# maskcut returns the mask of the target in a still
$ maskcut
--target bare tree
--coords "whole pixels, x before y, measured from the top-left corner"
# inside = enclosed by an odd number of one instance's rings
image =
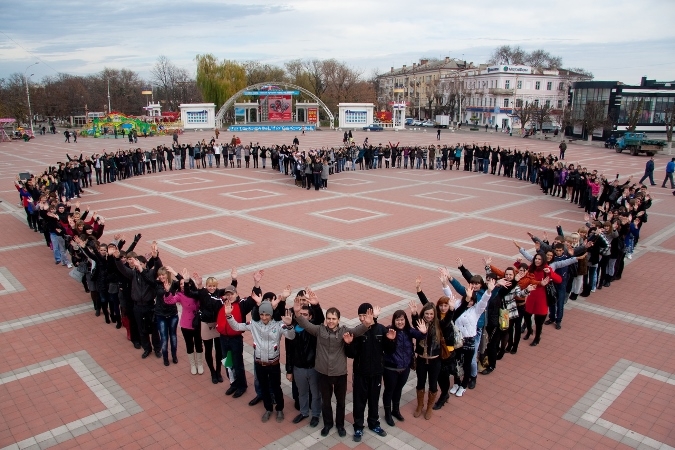
[[[535,102],[532,115],[532,121],[538,125],[538,128],[541,132],[543,129],[543,124],[551,121],[553,108],[545,103],[537,104]]]
[[[634,132],[641,117],[644,107],[644,98],[640,97],[636,102],[634,99],[627,103],[626,114],[626,121],[629,123],[625,130],[629,131]]]
[[[489,65],[509,64],[513,64],[517,65],[524,64],[527,54],[522,48],[518,46],[512,47],[508,45],[498,47],[494,50],[488,62]]]
[[[243,63],[243,65],[246,71],[247,81],[248,86],[259,83],[275,81],[282,82],[287,81],[287,75],[283,68],[268,64],[264,64],[258,61],[247,61]]]
[[[520,122],[520,127],[523,131],[528,123],[533,120],[537,110],[537,106],[533,103],[525,102],[519,107],[514,105],[512,117],[518,118]]]
[[[593,133],[596,129],[601,128],[606,129],[611,128],[612,120],[606,114],[606,104],[602,101],[589,101],[584,105],[583,112],[581,119],[577,120],[577,123],[581,124],[583,128],[583,132],[586,136],[588,140],[592,140]]]
[[[530,52],[524,59],[525,63],[528,65],[539,68],[548,68],[552,69],[562,67],[562,58],[552,55],[548,52],[540,49]]]

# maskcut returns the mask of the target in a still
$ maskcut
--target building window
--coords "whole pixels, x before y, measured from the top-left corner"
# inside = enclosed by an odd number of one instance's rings
[[[517,108],[521,108],[523,106],[523,102],[522,99],[516,99],[515,101],[515,105]]]
[[[522,89],[522,80],[518,80],[517,83],[517,89]]]
[[[540,81],[536,81],[535,84],[535,90],[540,90],[541,84],[541,82]]]
[[[551,89],[552,91],[552,82],[550,81],[548,82],[547,83],[546,89],[550,91]]]
[[[505,80],[505,89],[510,89],[510,80]]]
[[[546,100],[545,103],[546,108],[550,108],[551,104],[550,100]]]
[[[539,107],[539,99],[535,99],[533,103],[535,107]]]
[[[558,89],[558,90],[563,91],[564,89],[564,82],[559,82]]]
[[[557,107],[558,109],[562,109],[563,104],[563,100],[558,100],[557,103]]]
[[[208,123],[208,114],[206,110],[200,111],[186,111],[186,122],[189,124],[204,124]]]
[[[505,99],[504,100],[504,108],[508,108],[509,106],[509,99],[507,98]]]
[[[366,111],[354,111],[346,110],[345,113],[345,123],[366,124],[367,122],[367,115]]]

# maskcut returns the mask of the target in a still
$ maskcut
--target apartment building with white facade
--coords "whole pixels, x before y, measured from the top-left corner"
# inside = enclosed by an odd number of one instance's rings
[[[463,123],[476,123],[480,126],[488,126],[494,128],[496,124],[500,129],[521,127],[520,119],[514,109],[522,108],[523,104],[546,105],[551,108],[551,124],[559,127],[563,111],[567,106],[567,97],[572,83],[588,78],[582,75],[563,69],[541,69],[528,66],[510,65],[499,65],[475,69],[465,70],[451,78],[444,80],[455,90],[462,100],[462,106],[459,115]]]

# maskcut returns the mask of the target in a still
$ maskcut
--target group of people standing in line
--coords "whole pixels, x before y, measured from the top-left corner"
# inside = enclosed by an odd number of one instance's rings
[[[15,184],[26,210],[29,227],[45,233],[46,244],[52,247],[56,263],[67,265],[91,297],[97,317],[102,313],[106,322],[126,329],[128,338],[144,359],[154,353],[167,366],[178,363],[177,331],[180,326],[192,375],[203,375],[206,363],[213,384],[224,383],[222,367],[224,359],[232,366],[226,395],[241,397],[249,387],[244,368],[244,331],[252,333],[255,396],[248,404],[264,403],[263,422],[284,420],[284,398],[281,388],[281,339],[285,340],[285,376],[292,385],[296,424],[308,419],[312,428],[323,418],[322,436],[327,436],[335,425],[339,436],[345,436],[345,402],[347,386],[347,359],[353,359],[354,441],[361,441],[365,428],[380,436],[387,436],[379,417],[380,396],[384,407],[384,420],[388,427],[405,420],[401,410],[402,393],[411,371],[416,371],[416,406],[412,415],[428,420],[454,396],[461,397],[476,386],[478,374],[489,375],[506,354],[517,354],[521,338],[534,347],[541,343],[544,324],[561,330],[565,302],[590,294],[622,278],[625,257],[630,259],[652,201],[647,187],[605,179],[601,174],[571,165],[566,167],[554,157],[497,149],[499,170],[512,177],[512,166],[522,167],[515,177],[537,181],[545,194],[558,195],[586,209],[585,222],[575,232],[565,233],[559,225],[553,242],[530,234],[535,253],[516,245],[523,256],[504,268],[493,264],[490,256],[484,259],[485,276],[470,271],[459,258],[457,264],[458,280],[444,267],[439,268],[441,294],[434,303],[422,289],[422,276],[414,280],[418,301],[409,301],[409,312],[397,309],[387,325],[379,321],[380,307],[364,301],[357,310],[360,324],[352,328],[340,324],[341,311],[333,305],[324,311],[311,287],[297,291],[290,305],[291,287],[263,293],[260,283],[265,271],[255,271],[249,296],[239,297],[237,270],[233,268],[230,282],[223,288],[213,276],[205,279],[185,269],[179,273],[162,262],[155,242],[145,255],[135,252],[142,235],[137,234],[127,249],[122,234],[102,242],[105,219],[70,200],[78,191],[64,179],[66,170],[82,164],[97,169],[102,156],[74,160]],[[272,167],[290,175],[303,163],[314,169],[315,160],[327,165],[343,154],[332,149],[298,152],[296,144],[279,149]],[[465,163],[464,170],[495,168],[491,158],[473,159],[476,152],[494,154],[492,147],[462,146],[472,156]],[[131,173],[137,175],[155,168],[152,150],[148,167],[145,152],[131,152]],[[389,145],[389,157],[400,164],[398,145]],[[380,165],[373,152],[371,166]],[[427,153],[432,162],[438,153]],[[440,169],[444,169],[442,147]]]

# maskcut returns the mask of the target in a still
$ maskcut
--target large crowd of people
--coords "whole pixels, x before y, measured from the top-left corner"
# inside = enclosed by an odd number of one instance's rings
[[[249,389],[244,366],[244,332],[252,333],[255,395],[248,405],[264,404],[263,421],[284,421],[284,398],[281,388],[282,365],[292,386],[297,425],[307,419],[313,428],[323,419],[323,437],[335,426],[340,437],[345,437],[345,405],[348,359],[353,359],[354,441],[361,441],[365,427],[382,437],[388,433],[381,426],[378,408],[382,397],[385,423],[391,427],[405,419],[401,410],[402,392],[412,370],[417,374],[415,417],[428,420],[454,396],[461,397],[477,386],[478,374],[491,375],[504,355],[516,355],[523,340],[535,347],[541,342],[545,324],[561,330],[566,301],[585,297],[622,279],[625,258],[631,258],[652,201],[647,187],[628,180],[610,180],[597,171],[564,162],[564,148],[559,156],[481,145],[433,146],[356,145],[300,151],[296,137],[294,144],[269,147],[242,145],[235,136],[228,145],[202,142],[190,145],[159,146],[151,150],[121,150],[75,158],[15,183],[31,230],[42,232],[57,264],[65,265],[90,295],[96,316],[103,314],[106,323],[126,328],[126,337],[145,359],[153,353],[167,366],[178,363],[178,326],[183,338],[191,375],[202,375],[206,363],[212,384],[230,382],[225,394],[239,398]],[[498,266],[487,255],[482,266],[470,271],[461,259],[456,260],[459,279],[440,266],[438,293],[424,293],[421,275],[414,280],[418,301],[410,301],[409,311],[398,309],[387,323],[379,320],[380,307],[365,301],[358,309],[359,326],[340,325],[341,311],[329,301],[325,312],[311,288],[299,290],[292,299],[290,285],[276,293],[262,290],[263,270],[254,272],[250,289],[240,289],[236,267],[227,282],[183,269],[179,272],[163,263],[155,243],[144,253],[136,249],[142,234],[136,234],[128,247],[125,235],[103,236],[106,219],[79,204],[83,187],[99,184],[160,171],[213,168],[242,168],[246,168],[270,161],[271,169],[295,178],[298,187],[326,188],[328,175],[346,170],[393,168],[413,170],[464,170],[514,178],[539,185],[543,194],[570,201],[584,210],[584,218],[573,231],[558,226],[554,237],[530,235],[535,251],[529,252],[514,241],[521,255],[512,264]],[[279,350],[284,339],[285,361]],[[223,377],[223,362],[231,370]]]

